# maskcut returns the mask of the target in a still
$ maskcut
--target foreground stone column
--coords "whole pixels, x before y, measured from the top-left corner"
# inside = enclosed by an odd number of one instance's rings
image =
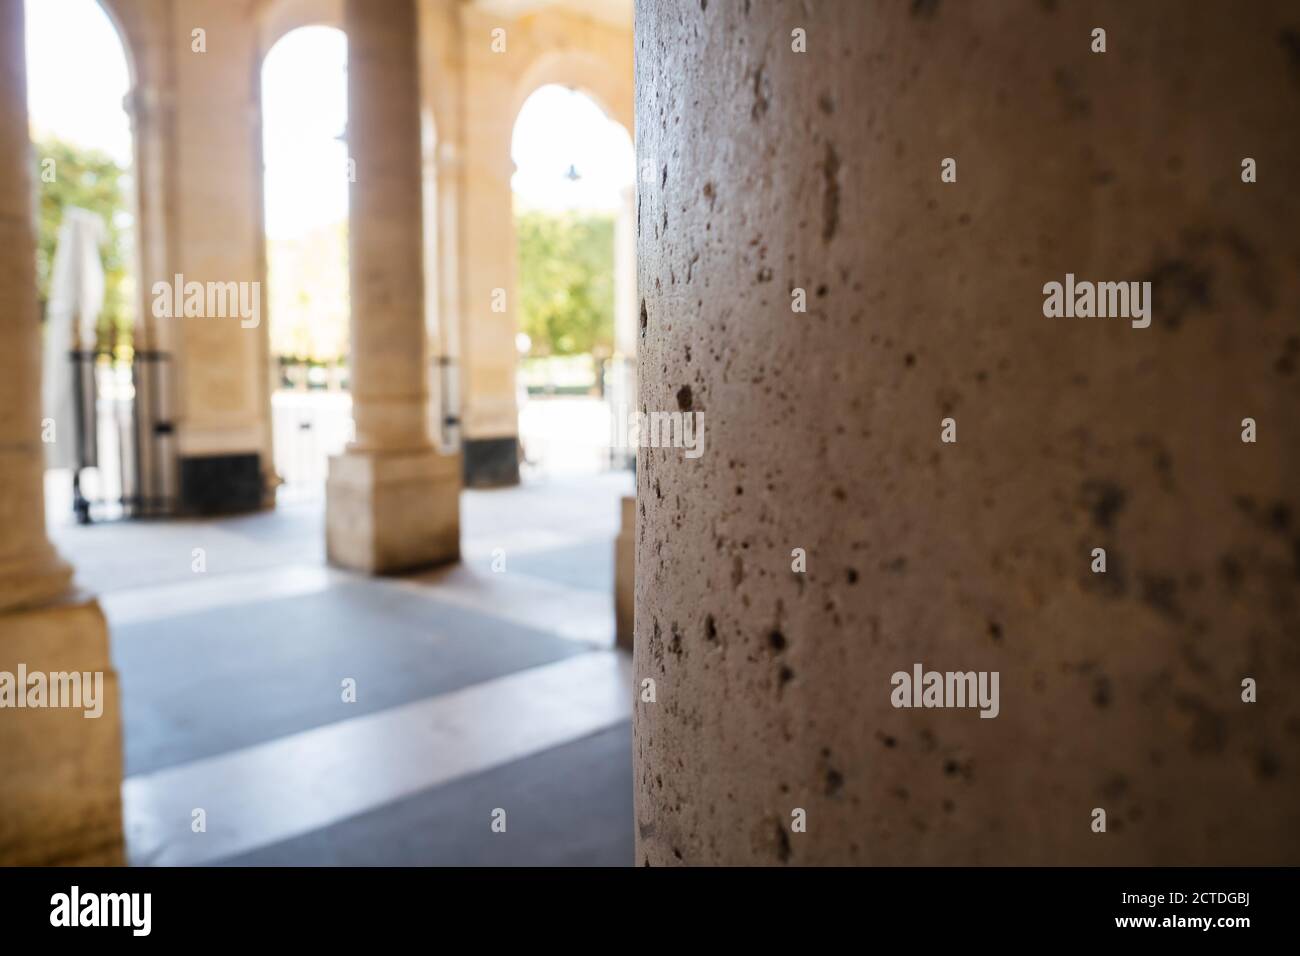
[[[106,623],[95,599],[70,590],[72,572],[47,539],[44,526],[42,415],[40,404],[41,330],[35,283],[32,161],[27,118],[23,7],[21,0],[0,0],[0,330],[4,343],[0,357],[0,865],[45,864],[113,864],[122,862],[120,791],[122,768],[116,678],[109,661]],[[29,697],[28,674],[48,683],[54,674],[99,675],[98,717],[85,718],[86,708],[56,707],[49,692]]]
[[[459,458],[437,454],[429,437],[427,345],[423,299],[421,169],[416,9],[414,0],[349,0],[344,11],[349,44],[349,151],[357,167],[350,205],[351,379],[356,437],[345,453],[332,459],[327,484],[327,550],[332,563],[376,573],[398,572],[458,558]]]
[[[671,448],[640,449],[635,677],[656,680],[656,703],[636,703],[637,863],[1300,864],[1300,655],[1300,329],[1300,207],[1292,177],[1300,162],[1300,80],[1293,4],[1140,3],[773,3],[688,5],[640,0],[637,11],[638,149],[643,176],[639,230],[642,407],[703,413],[708,441],[696,461]],[[1046,318],[1043,286],[1070,274],[1088,281],[1149,281],[1154,302],[1149,329],[1122,318]],[[977,709],[894,708],[892,674],[924,670],[1000,673],[999,715],[982,720]],[[1243,159],[1257,160],[1258,182],[1242,182]],[[1107,52],[1092,52],[1096,27],[1106,29]],[[1256,422],[1257,441],[1242,442],[1245,418]],[[944,159],[955,159],[956,181],[941,180]]]

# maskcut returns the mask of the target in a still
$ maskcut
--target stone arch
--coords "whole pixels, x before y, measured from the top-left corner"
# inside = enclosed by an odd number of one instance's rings
[[[150,314],[150,290],[153,280],[169,275],[170,181],[167,169],[171,128],[170,99],[166,92],[169,73],[169,56],[158,0],[96,0],[117,35],[127,66],[129,83],[126,107],[132,129],[133,194],[128,200],[135,219],[133,266],[137,281],[136,306],[136,332],[138,345],[149,350],[174,346],[170,330],[160,328]]]
[[[129,27],[130,19],[123,15],[122,6],[123,0],[96,0],[113,27],[121,47],[127,66],[130,95],[135,93],[140,81],[140,72],[135,47],[138,39],[132,36],[132,32]]]
[[[325,26],[344,30],[343,0],[261,0],[258,22],[259,63],[277,42],[292,31],[307,26]]]
[[[623,126],[630,137],[634,137],[633,107],[634,93],[630,77],[622,78],[617,66],[606,58],[589,51],[569,49],[542,52],[523,70],[516,85],[511,115],[513,124],[528,96],[543,86],[554,84],[576,90],[591,98],[609,118]]]
[[[557,86],[581,95],[593,102],[606,119],[622,129],[633,148],[631,161],[635,163],[632,76],[626,76],[610,58],[586,49],[561,48],[544,52],[535,57],[519,75],[515,83],[506,153],[507,163],[512,168],[511,154],[513,135],[525,103],[543,87]],[[615,217],[613,276],[614,296],[613,311],[614,353],[606,357],[613,375],[609,391],[603,393],[613,407],[635,404],[636,382],[635,362],[636,342],[635,188],[631,184],[623,190],[622,205]],[[512,267],[516,275],[519,268],[517,246],[512,240],[510,247]],[[514,224],[512,220],[509,234],[514,237]]]

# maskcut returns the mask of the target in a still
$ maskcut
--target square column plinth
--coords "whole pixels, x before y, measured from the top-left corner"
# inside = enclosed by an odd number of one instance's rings
[[[96,599],[74,593],[52,604],[0,614],[0,764],[0,865],[121,865],[124,861],[121,797],[123,758],[117,677],[110,662],[107,623]]]
[[[373,574],[388,574],[415,570],[459,559],[459,502],[461,461],[459,455],[442,455],[431,449],[410,452],[348,451],[331,459],[326,491],[327,557],[332,564]]]

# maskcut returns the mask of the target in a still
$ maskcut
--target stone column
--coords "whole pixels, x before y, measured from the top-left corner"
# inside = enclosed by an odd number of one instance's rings
[[[1294,6],[1280,0],[1249,5],[1104,2],[709,4],[637,3],[637,152],[654,174],[640,185],[639,248],[641,406],[650,411],[699,411],[707,424],[703,456],[691,461],[677,448],[640,449],[635,676],[656,679],[656,704],[636,704],[637,863],[906,864],[1300,864],[1300,655],[1300,330],[1300,205],[1292,175],[1300,165],[1300,75]],[[999,713],[892,706],[893,674],[924,670],[999,673]],[[1047,318],[1044,285],[1077,280],[1151,282],[1151,327],[1122,318]],[[1258,181],[1243,182],[1244,159],[1256,160]],[[1095,28],[1106,30],[1106,52],[1093,52]]]
[[[0,188],[0,271],[0,322],[4,323],[6,346],[0,350],[0,528],[0,608],[43,603],[67,591],[73,571],[56,553],[45,534],[43,499],[44,458],[41,443],[40,375],[41,371],[41,319],[36,296],[34,265],[32,152],[27,121],[23,4],[7,3],[0,7],[0,39],[5,45],[3,66],[4,90],[0,97],[0,159],[7,174]],[[55,436],[70,441],[72,436]]]
[[[510,65],[521,57],[514,23],[470,3],[461,5],[462,61],[465,108],[459,256],[462,269],[461,384],[462,400],[462,443],[466,484],[473,487],[507,486],[519,483],[518,407],[516,394],[517,352],[517,257],[513,210],[511,139],[519,105],[515,100],[517,77]],[[510,30],[506,52],[494,52],[491,32],[498,27]]]
[[[453,144],[439,145],[426,141],[424,148],[425,255],[426,301],[427,366],[431,371],[427,417],[431,441],[443,454],[453,450],[458,443],[456,430],[447,421],[459,419],[459,397],[455,389],[456,378],[455,363],[458,352],[458,317],[455,244],[456,200],[459,164]],[[426,126],[425,139],[432,139]]]
[[[175,203],[169,201],[175,172],[169,161],[171,144],[175,141],[175,98],[155,83],[142,84],[140,74],[151,76],[158,68],[137,49],[137,80],[124,105],[130,118],[134,152],[135,195],[134,262],[137,281],[133,346],[136,360],[133,371],[139,466],[137,484],[145,516],[165,510],[164,503],[179,499],[179,459],[175,433],[178,411],[173,364],[181,353],[178,319],[155,318],[153,311],[155,281],[172,282],[174,274],[169,265],[169,235],[175,234]],[[157,41],[154,50],[165,45]]]
[[[5,346],[0,351],[0,573],[0,865],[73,863],[110,864],[122,862],[120,795],[121,748],[115,676],[109,663],[106,625],[96,600],[71,590],[72,571],[47,540],[44,524],[42,414],[40,405],[41,329],[35,282],[32,156],[28,127],[22,0],[1,0],[0,5],[0,328]],[[19,674],[47,676],[56,672],[78,672],[98,680],[100,716],[87,720],[82,709],[52,707],[52,695],[29,696],[27,683],[18,684]],[[73,437],[54,434],[54,441]]]
[[[184,283],[238,283],[239,308],[209,309],[201,316],[165,318],[154,326],[170,326],[171,358],[167,364],[175,388],[175,435],[181,508],[192,513],[257,509],[273,502],[274,477],[269,365],[269,349],[262,192],[262,153],[258,22],[248,4],[211,0],[189,0],[174,5],[159,38],[167,52],[160,56],[169,71],[153,79],[162,96],[145,102],[162,107],[154,136],[163,140],[167,152],[162,165],[144,185],[168,182],[165,211],[166,273],[148,278],[171,287],[178,274]],[[195,29],[205,30],[202,53],[193,48]]]
[[[461,449],[461,329],[462,315],[460,237],[462,184],[465,171],[463,139],[463,70],[461,66],[461,5],[437,0],[419,0],[421,91],[425,202],[426,327],[429,335],[429,364],[433,377],[430,383],[429,426],[434,445],[445,454]]]
[[[428,429],[428,377],[423,278],[422,185],[416,7],[413,0],[349,0],[344,11],[349,44],[349,149],[357,171],[350,202],[351,378],[356,437],[345,453],[332,459],[327,486],[327,550],[333,563],[375,573],[398,572],[458,558],[459,458],[436,453]]]

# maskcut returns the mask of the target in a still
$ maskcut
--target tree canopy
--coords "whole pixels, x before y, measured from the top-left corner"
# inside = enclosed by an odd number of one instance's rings
[[[558,215],[530,210],[516,217],[519,267],[519,327],[532,339],[534,355],[572,355],[613,350],[613,326],[614,218],[596,215]]]
[[[38,194],[37,273],[41,315],[45,314],[55,250],[65,207],[76,206],[100,215],[104,219],[106,240],[101,250],[105,275],[105,301],[99,324],[101,346],[130,339],[133,320],[132,286],[128,266],[130,217],[124,189],[125,170],[104,153],[72,144],[53,137],[43,137],[34,144],[34,179]]]

